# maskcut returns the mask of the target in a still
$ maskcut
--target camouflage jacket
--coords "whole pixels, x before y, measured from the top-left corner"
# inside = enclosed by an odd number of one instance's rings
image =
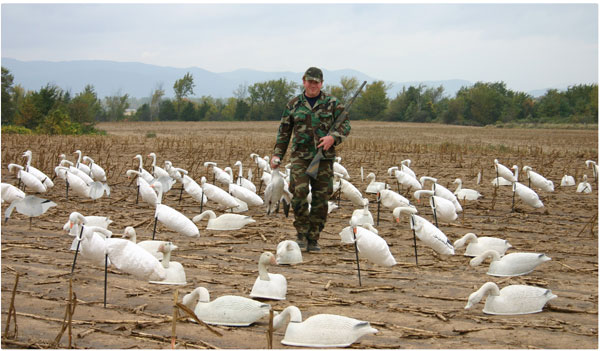
[[[292,158],[311,159],[316,155],[320,138],[329,134],[334,137],[334,145],[329,149],[323,153],[325,159],[335,159],[335,146],[339,145],[347,136],[350,132],[351,127],[347,115],[336,130],[330,131],[335,120],[344,111],[344,107],[337,98],[322,91],[321,94],[312,108],[303,93],[297,96],[288,102],[282,116],[277,136],[276,143],[273,154],[283,159],[289,144],[289,140],[293,136],[292,140],[291,155]]]

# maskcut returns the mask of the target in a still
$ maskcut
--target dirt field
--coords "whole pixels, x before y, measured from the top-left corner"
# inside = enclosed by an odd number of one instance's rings
[[[585,173],[593,184],[593,171],[585,166],[586,159],[598,160],[598,134],[596,130],[523,130],[364,122],[353,122],[352,134],[338,151],[354,185],[364,193],[367,184],[361,180],[359,167],[396,187],[385,171],[407,158],[418,177],[426,175],[438,178],[439,183],[454,191],[453,179],[461,177],[464,187],[479,190],[485,197],[475,202],[468,202],[456,222],[439,224],[452,243],[468,232],[507,239],[514,247],[507,252],[540,252],[553,258],[525,276],[502,278],[486,275],[489,262],[473,268],[461,247],[454,256],[442,257],[418,240],[419,266],[415,265],[412,233],[407,216],[398,224],[393,221],[391,209],[382,209],[378,233],[387,241],[398,264],[392,268],[377,266],[361,258],[362,287],[358,283],[354,247],[341,244],[339,233],[347,224],[355,207],[342,197],[340,207],[332,212],[320,241],[322,254],[303,254],[304,263],[294,266],[272,266],[269,272],[285,274],[288,284],[287,301],[269,301],[276,312],[291,304],[300,308],[304,319],[319,313],[333,313],[368,321],[380,332],[361,338],[352,348],[453,349],[598,349],[598,193],[596,183],[592,194],[577,194],[574,187],[559,187],[562,176],[569,173],[579,183]],[[150,169],[148,153],[155,152],[161,167],[166,159],[186,170],[198,183],[202,175],[212,180],[202,162],[215,161],[221,169],[242,160],[245,172],[252,167],[256,185],[259,181],[250,153],[270,156],[277,128],[276,122],[240,123],[175,123],[99,124],[109,135],[102,137],[78,137],[2,136],[2,181],[16,185],[16,177],[7,171],[8,163],[25,163],[21,155],[27,148],[33,151],[32,165],[51,176],[62,152],[74,162],[77,148],[106,169],[112,195],[94,201],[71,195],[65,200],[65,182],[57,178],[54,187],[41,196],[59,204],[30,223],[28,218],[15,212],[1,230],[2,348],[66,348],[69,344],[68,329],[57,344],[51,344],[59,334],[65,314],[73,252],[69,250],[72,238],[61,229],[71,212],[108,216],[114,221],[109,227],[117,237],[126,226],[136,226],[138,240],[151,240],[154,210],[144,203],[135,204],[135,188],[124,172],[137,167],[134,155],[144,155],[144,168]],[[179,248],[171,257],[185,267],[188,283],[184,286],[150,284],[109,268],[107,306],[103,308],[104,268],[79,258],[71,282],[78,301],[72,318],[72,347],[94,349],[171,348],[173,297],[177,290],[180,298],[200,285],[209,289],[212,299],[224,295],[248,296],[257,275],[257,259],[264,250],[274,252],[279,241],[294,238],[293,215],[266,216],[265,208],[251,208],[248,212],[257,222],[237,231],[206,231],[206,222],[199,223],[200,238],[192,239],[158,225],[157,240],[172,240]],[[542,313],[513,316],[486,315],[482,312],[483,301],[470,310],[463,309],[469,295],[487,281],[496,282],[500,288],[513,284],[527,284],[551,289],[559,297],[549,302]],[[177,348],[267,349],[268,317],[249,327],[213,327],[223,335],[217,336],[198,324],[182,320],[177,323]],[[494,159],[509,167],[529,165],[555,183],[555,192],[537,191],[546,207],[534,209],[519,201],[511,213],[512,193],[509,186],[501,187],[495,197],[492,185]],[[179,183],[163,199],[163,203],[176,208],[190,218],[200,213],[199,204],[185,193],[179,205]],[[14,298],[17,332],[14,338],[15,320],[5,329],[17,272],[19,279]],[[416,203],[410,193],[399,190],[417,206],[420,215],[432,221],[432,214],[427,202]],[[274,333],[273,348],[289,348],[281,344],[283,329]],[[375,195],[369,194],[371,212],[376,216]],[[475,182],[479,171],[483,175],[480,185]],[[520,182],[528,184],[521,173]]]

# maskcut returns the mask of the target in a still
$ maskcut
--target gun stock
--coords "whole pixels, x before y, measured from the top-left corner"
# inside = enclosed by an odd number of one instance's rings
[[[311,178],[316,179],[318,172],[320,161],[324,158],[323,153],[322,147],[320,147],[317,152],[315,156],[311,161],[305,173],[311,177]],[[338,128],[340,123],[344,120],[345,116],[348,112],[349,109],[367,82],[364,81],[355,93],[348,103],[344,111],[334,122],[329,133]]]

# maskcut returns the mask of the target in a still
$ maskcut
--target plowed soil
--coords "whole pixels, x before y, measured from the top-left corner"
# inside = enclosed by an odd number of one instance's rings
[[[596,130],[538,129],[525,130],[394,123],[353,122],[351,135],[338,151],[354,185],[370,200],[369,210],[377,217],[375,194],[365,194],[367,183],[361,179],[361,166],[365,176],[372,172],[412,201],[424,218],[434,221],[427,201],[418,203],[406,189],[398,189],[395,180],[387,177],[387,169],[407,158],[418,177],[426,175],[437,178],[439,183],[454,191],[454,180],[461,177],[464,187],[479,190],[485,198],[465,203],[463,212],[453,223],[438,223],[452,243],[467,233],[505,238],[514,246],[508,252],[542,252],[552,258],[525,276],[496,277],[485,274],[490,260],[472,268],[462,247],[452,256],[441,256],[417,240],[418,267],[414,258],[413,236],[407,216],[395,224],[390,209],[381,207],[378,229],[398,263],[392,267],[381,267],[360,258],[361,287],[358,277],[353,245],[343,245],[338,234],[347,225],[355,207],[342,195],[339,208],[332,212],[321,237],[321,254],[303,253],[303,263],[295,266],[271,266],[268,271],[285,275],[288,283],[287,300],[267,302],[278,312],[291,304],[300,308],[304,319],[319,313],[338,314],[370,322],[380,332],[360,338],[352,348],[455,349],[598,349],[598,192],[592,169],[585,166],[586,159],[598,160],[598,134]],[[107,306],[103,306],[104,268],[78,257],[74,273],[70,275],[74,254],[70,249],[72,238],[62,228],[71,212],[108,216],[114,221],[109,227],[117,238],[126,226],[135,226],[139,240],[151,240],[154,210],[141,201],[136,205],[136,188],[124,172],[138,167],[134,155],[142,154],[146,170],[150,168],[149,152],[157,153],[159,167],[168,159],[177,167],[186,169],[199,184],[202,175],[213,181],[202,163],[214,160],[222,169],[242,160],[245,174],[250,167],[257,187],[261,179],[249,154],[270,155],[278,126],[277,122],[237,123],[107,123],[98,125],[108,136],[2,136],[2,181],[16,185],[18,179],[7,171],[8,163],[25,163],[20,154],[29,149],[33,152],[32,165],[51,176],[62,152],[73,162],[77,148],[107,170],[110,195],[93,201],[71,194],[65,199],[65,182],[55,177],[55,186],[41,196],[58,204],[29,224],[29,218],[15,212],[1,230],[2,348],[19,348],[159,349],[171,347],[174,295],[178,293],[178,300],[198,286],[207,287],[213,299],[223,295],[248,296],[258,273],[257,259],[264,250],[274,252],[279,241],[295,238],[292,213],[267,216],[263,206],[245,212],[257,221],[237,231],[207,231],[205,221],[199,224],[200,238],[189,238],[158,224],[156,239],[173,241],[178,247],[170,259],[184,265],[188,284],[181,286],[151,284],[109,267],[107,278]],[[549,302],[541,313],[509,316],[483,314],[483,301],[469,310],[464,309],[468,296],[489,280],[502,287],[517,283],[548,288],[559,297]],[[176,348],[267,349],[268,317],[248,327],[212,327],[223,336],[211,333],[204,327],[183,318],[176,323]],[[535,210],[517,199],[513,209],[511,188],[505,185],[494,192],[494,159],[509,167],[528,165],[554,182],[555,192],[537,191],[545,206]],[[200,205],[184,192],[180,202],[180,183],[164,196],[163,203],[175,208],[190,218],[200,213]],[[586,173],[594,188],[591,194],[576,193],[575,187],[560,187],[560,180],[565,173],[574,176],[578,184]],[[66,311],[70,280],[77,299],[71,325],[56,342]],[[274,332],[273,348],[290,348],[280,343],[285,330]],[[6,323],[13,296],[16,320]],[[204,207],[222,213],[211,201]],[[475,183],[478,171],[483,175],[480,184]],[[520,181],[527,185],[527,179],[521,173]]]

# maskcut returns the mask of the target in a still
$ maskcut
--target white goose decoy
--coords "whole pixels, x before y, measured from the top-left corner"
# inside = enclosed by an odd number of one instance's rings
[[[212,166],[212,171],[216,181],[220,182],[224,185],[228,185],[232,183],[233,182],[232,177],[233,176],[226,171],[227,167],[225,169],[225,170],[218,167],[216,163],[207,161],[208,162],[204,162],[204,167],[208,167]]]
[[[78,239],[76,238],[80,235],[81,226],[85,225],[99,227],[104,229],[108,229],[108,226],[114,222],[107,217],[103,216],[84,216],[78,212],[72,212],[70,215],[68,220],[63,227],[63,230],[68,231],[70,236],[74,237],[70,250],[77,250]]]
[[[413,190],[422,190],[422,184],[414,177],[408,173],[397,169],[399,167],[395,166],[388,169],[388,174],[394,176],[397,180],[398,184],[399,184]]]
[[[245,202],[249,206],[262,206],[264,203],[263,199],[257,194],[248,189],[245,188],[234,183],[229,183],[229,192],[235,197]]]
[[[150,185],[146,180],[142,177],[140,172],[136,170],[127,170],[126,174],[128,178],[131,178],[134,174],[138,176],[136,180],[138,185],[139,193],[144,201],[149,204],[154,208],[158,202],[158,196],[154,189]]]
[[[265,170],[268,170],[270,166],[268,160],[266,160],[262,158],[257,154],[255,153],[251,153],[250,156],[253,161],[257,164],[257,168],[261,170],[264,174]]]
[[[23,157],[27,158],[25,169],[25,171],[33,175],[39,179],[44,185],[46,189],[50,189],[55,185],[47,175],[36,168],[32,166],[31,167],[32,151],[28,150],[24,152]]]
[[[255,193],[256,193],[257,190],[255,185],[249,180],[243,177],[243,166],[242,162],[239,160],[235,162],[234,167],[239,165],[239,171],[238,176],[235,182],[238,185],[250,190]]]
[[[450,201],[454,204],[457,214],[463,211],[462,207],[455,194],[451,191],[438,183],[436,178],[431,177],[427,176],[424,176],[419,179],[424,186],[426,180],[432,181],[432,190],[434,191],[434,195],[437,196],[442,197]]]
[[[83,159],[84,162],[87,162],[90,169],[92,178],[98,181],[105,182],[107,181],[105,170],[95,162],[92,158],[88,156],[84,156]]]
[[[570,186],[574,186],[576,185],[574,177],[569,175],[564,175],[561,180],[561,182],[560,186],[563,187]]]
[[[364,204],[362,209],[357,209],[353,211],[350,221],[350,223],[355,223],[357,227],[367,224],[374,225],[375,223],[372,215],[368,208],[369,202],[368,198],[363,198],[363,204]],[[374,232],[377,233],[377,231]]]
[[[21,180],[25,187],[31,191],[38,193],[45,193],[47,190],[46,186],[36,177],[32,174],[25,171],[23,166],[16,164],[10,163],[12,164],[8,164],[8,170],[11,172],[16,169],[17,171],[17,178]]]
[[[33,195],[26,195],[23,199],[19,199],[13,200],[6,210],[5,213],[5,219],[4,223],[8,223],[7,222],[14,209],[19,213],[26,216],[30,218],[30,226],[31,228],[32,218],[39,216],[45,213],[48,209],[52,207],[57,206],[57,204],[49,200],[40,198]]]
[[[267,206],[267,215],[274,213],[276,209],[282,198],[289,204],[293,195],[289,191],[285,192],[285,181],[283,177],[279,171],[279,168],[275,168],[271,173],[271,178],[266,187],[264,195],[265,199],[264,201]],[[267,174],[266,172],[263,174]]]
[[[154,177],[155,178],[166,177],[170,177],[170,174],[164,169],[159,166],[156,165],[156,155],[153,151],[147,155],[147,157],[152,158],[152,162],[151,167],[152,165],[152,173]]]
[[[588,178],[586,174],[585,175],[584,173],[582,182],[578,184],[576,191],[578,193],[585,193],[585,194],[593,192],[592,191],[592,185],[588,182]]]
[[[94,181],[90,176],[80,169],[74,167],[72,162],[68,160],[64,159],[60,162],[60,167],[64,167],[68,168],[68,171],[80,178],[85,182],[88,186],[94,182]],[[64,179],[62,176],[60,178]],[[56,173],[56,169],[55,167],[55,171]]]
[[[342,193],[345,197],[351,201],[354,206],[361,207],[363,206],[363,198],[362,194],[353,184],[348,181],[344,179],[342,175],[334,172],[335,177],[339,180],[339,188]]]
[[[287,291],[287,279],[281,274],[276,274],[268,273],[266,266],[267,264],[277,265],[275,256],[269,252],[263,252],[259,259],[258,266],[259,276],[257,277],[250,294],[251,297],[278,300],[285,300]]]
[[[411,160],[410,159],[406,159],[402,161],[401,162],[401,166],[400,170],[407,174],[413,178],[417,179],[415,172],[411,169],[409,168],[411,164]]]
[[[371,327],[369,322],[359,320],[339,315],[327,314],[320,314],[314,315],[302,321],[301,311],[296,306],[290,305],[284,309],[281,313],[274,317],[273,324],[274,331],[283,327],[288,318],[290,322],[287,327],[281,344],[290,346],[319,347],[329,348],[336,347],[347,347],[354,343],[364,335],[377,333],[379,331]]]
[[[109,195],[110,193],[110,188],[105,184],[98,181],[94,181],[88,185],[85,181],[76,175],[72,173],[70,168],[68,168],[61,166],[57,166],[54,171],[61,172],[65,172],[66,181],[71,189],[76,193],[81,196],[95,200],[103,196],[105,192]]]
[[[494,159],[494,166],[497,176],[497,177],[501,177],[508,181],[512,183],[518,181],[518,176],[514,174],[510,170],[509,168],[499,163],[498,159]],[[513,168],[515,167],[514,165]]]
[[[199,237],[199,231],[197,226],[188,218],[180,212],[166,205],[162,205],[162,185],[159,181],[151,185],[158,193],[158,200],[155,212],[155,220],[157,220],[164,224],[167,228],[190,237]]]
[[[488,250],[494,250],[499,253],[500,256],[504,255],[507,250],[513,246],[506,240],[493,237],[478,237],[473,233],[466,233],[462,238],[458,239],[454,242],[454,247],[455,249],[463,247],[466,244],[468,244],[465,250],[464,256],[468,256],[473,257],[477,256]]]
[[[403,196],[396,192],[388,189],[384,189],[379,192],[378,199],[384,207],[392,209],[392,210],[397,207],[406,206],[410,206],[410,201]]]
[[[16,187],[10,184],[6,183],[1,183],[1,203],[8,202],[6,203],[11,203],[16,200],[23,199],[24,199],[26,195],[23,191]]]
[[[338,157],[335,158],[335,162],[333,164],[333,171],[338,173],[342,174],[343,179],[349,180],[350,178],[349,174],[346,168],[340,164],[342,158],[338,156]]]
[[[370,262],[386,267],[394,266],[397,262],[391,253],[388,245],[386,241],[376,233],[363,227],[358,226],[356,222],[351,221],[350,226],[350,230],[354,233],[355,239],[344,233],[340,233],[343,243],[353,243],[356,241],[358,251]]]
[[[170,259],[172,251],[179,248],[171,242],[165,242],[158,246],[158,251],[163,254],[163,258],[161,262],[166,274],[165,278],[160,280],[151,280],[148,282],[156,284],[179,285],[186,285],[186,276],[185,271],[183,267],[179,262],[171,261]]]
[[[554,192],[554,186],[553,182],[547,179],[541,175],[533,171],[530,166],[525,166],[521,169],[524,172],[531,183],[531,188],[535,187],[543,190],[549,192]]]
[[[497,251],[493,250],[488,250],[470,260],[470,265],[474,267],[480,264],[487,258],[491,258],[491,262],[487,273],[488,275],[505,277],[510,276],[518,276],[527,274],[533,271],[541,263],[551,260],[551,258],[542,253],[522,253],[520,252],[507,254],[501,257]]]
[[[106,253],[112,265],[123,272],[131,274],[139,278],[150,281],[157,281],[164,280],[167,274],[162,264],[150,253],[141,247],[126,239],[110,238],[106,240]]]
[[[292,240],[285,240],[280,242],[277,246],[276,257],[276,261],[278,265],[287,264],[292,265],[302,263],[302,254],[300,249],[298,243]]]
[[[204,192],[203,188],[194,180],[186,174],[183,174],[180,178],[184,190],[196,201],[202,204],[202,205],[206,204],[208,199]]]
[[[380,190],[389,189],[389,185],[384,182],[377,182],[376,179],[376,175],[372,172],[368,174],[366,178],[369,183],[365,191],[367,193],[371,194],[375,194],[379,192]]]
[[[88,225],[82,225],[80,222],[81,231],[77,233],[75,240],[79,243],[80,258],[90,261],[95,265],[101,266],[105,264],[105,259],[107,239],[112,236],[112,232],[109,230],[101,227]],[[77,250],[77,245],[74,249]],[[73,265],[74,268],[75,261]]]
[[[221,215],[217,217],[214,211],[210,210],[207,210],[192,218],[192,222],[196,223],[200,222],[203,218],[208,218],[207,230],[237,230],[243,228],[245,225],[257,222],[249,216],[242,215],[231,213],[226,213]]]
[[[431,223],[425,219],[415,214],[418,212],[415,208],[407,207],[399,207],[393,210],[393,215],[398,223],[400,215],[405,212],[410,214],[411,219],[410,224],[412,229],[417,237],[424,243],[438,253],[446,255],[454,255],[455,252],[452,244],[444,233]]]
[[[433,211],[434,216],[437,224],[437,219],[447,222],[452,222],[458,218],[454,204],[449,200],[443,197],[434,195],[434,190],[416,190],[413,195],[419,201],[421,195],[426,195],[430,196],[430,205]]]
[[[540,208],[544,206],[537,193],[530,188],[518,182],[513,182],[513,192],[525,203],[530,206],[534,208]]]
[[[500,290],[496,284],[492,282],[486,282],[475,292],[470,295],[465,309],[469,309],[479,302],[483,297],[487,296],[483,312],[487,314],[502,315],[517,315],[541,312],[543,308],[548,301],[557,297],[548,289],[524,285],[509,285]]]
[[[78,158],[75,164],[75,168],[79,169],[87,175],[90,176],[91,171],[89,167],[85,164],[81,162],[82,160],[82,152],[81,150],[77,150],[73,153],[78,155]]]
[[[268,304],[240,296],[229,295],[221,296],[211,302],[208,290],[203,287],[199,287],[183,297],[182,303],[193,311],[199,319],[208,324],[213,325],[238,326],[248,326],[260,319],[268,315],[271,308],[272,307]]]
[[[598,177],[598,165],[595,161],[591,160],[585,160],[586,168],[592,167],[593,175],[593,176],[596,180]]]
[[[137,243],[137,235],[134,227],[127,226],[124,230],[122,237],[141,247],[147,251],[160,261],[163,259],[163,253],[158,250],[161,244],[166,243],[166,241],[154,240],[145,240]]]
[[[230,194],[219,187],[214,185],[207,182],[204,176],[201,179],[201,186],[205,194],[208,199],[216,202],[224,209],[236,208],[240,205],[238,201]]]
[[[138,171],[147,183],[151,184],[153,182],[154,178],[148,171],[143,168],[143,158],[141,154],[136,154],[133,159],[137,159],[139,163],[138,170]]]
[[[462,181],[460,178],[456,178],[454,182],[455,183],[457,184],[457,188],[455,189],[454,193],[459,200],[470,200],[468,201],[478,200],[478,199],[483,196],[476,190],[472,189],[462,188]]]

